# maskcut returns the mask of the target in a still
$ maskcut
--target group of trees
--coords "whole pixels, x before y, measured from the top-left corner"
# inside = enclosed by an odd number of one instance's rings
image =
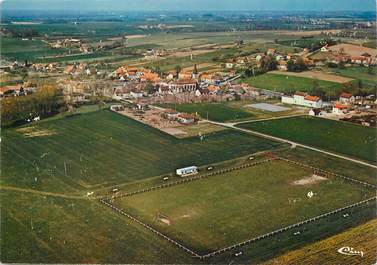
[[[292,60],[287,61],[287,70],[291,72],[301,72],[307,70],[307,66],[305,64],[304,60],[300,57],[295,60],[296,61]]]
[[[2,29],[3,32],[11,37],[16,38],[27,38],[38,37],[39,35],[39,31],[33,28],[29,28],[17,29],[10,28],[12,29]]]
[[[260,66],[261,69],[266,72],[276,70],[278,64],[274,56],[268,55],[269,56],[265,56],[261,59]]]
[[[30,95],[24,96],[11,97],[7,97],[1,100],[1,127],[9,127],[25,123],[28,119],[32,119],[36,117],[46,117],[57,113],[66,110],[66,105],[61,91],[57,89],[56,85],[50,84],[45,84],[40,87],[38,91]]]

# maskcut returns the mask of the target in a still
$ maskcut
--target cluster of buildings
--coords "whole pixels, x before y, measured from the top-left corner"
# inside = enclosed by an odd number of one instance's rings
[[[26,86],[22,84],[18,84],[16,85],[12,85],[0,87],[0,98],[8,97],[25,96],[31,94],[37,90],[37,87],[33,85],[28,85]]]
[[[306,93],[301,92],[297,92],[292,96],[285,96],[285,95],[281,97],[281,103],[287,104],[310,108],[309,115],[314,116],[325,116],[329,118],[342,119],[354,119],[354,117],[358,117],[361,122],[359,123],[366,126],[370,126],[370,122],[366,122],[361,119],[365,116],[368,117],[372,116],[376,117],[377,112],[375,108],[377,102],[374,95],[370,95],[365,97],[358,96],[354,96],[353,94],[344,92],[340,94],[339,98],[335,101],[331,102],[323,102],[320,97],[310,95]]]
[[[191,125],[197,122],[197,118],[193,115],[186,113],[182,113],[172,109],[169,109],[165,111],[162,114],[163,118],[173,121],[176,121],[184,125]]]
[[[119,99],[141,98],[150,95],[161,96],[182,94],[183,93],[193,93],[198,97],[205,95],[217,95],[223,92],[225,87],[229,88],[230,84],[228,81],[237,77],[234,71],[225,72],[207,73],[198,74],[197,71],[182,71],[178,73],[174,71],[172,71],[162,74],[158,74],[148,69],[126,66],[122,66],[109,75],[120,83],[114,89],[114,95]]]
[[[329,46],[327,45],[321,48],[319,54],[313,54],[312,58],[316,63],[317,65],[326,62],[332,63],[337,65],[342,64],[351,64],[363,66],[372,66],[377,65],[377,50],[365,47],[352,44],[343,43],[337,45]]]

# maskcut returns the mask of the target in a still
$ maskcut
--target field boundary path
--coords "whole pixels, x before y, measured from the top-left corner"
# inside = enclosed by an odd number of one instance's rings
[[[70,195],[66,194],[49,192],[45,191],[41,191],[37,190],[29,189],[22,188],[10,186],[0,186],[0,190],[6,190],[19,192],[30,193],[39,195],[44,196],[57,197],[69,199],[83,199],[81,200],[97,199],[94,197],[91,198],[87,197],[74,195]]]
[[[260,137],[276,141],[290,144],[293,147],[300,147],[314,151],[329,155],[335,157],[350,161],[355,163],[363,165],[377,169],[377,166],[363,161],[346,156],[327,151],[314,147],[308,145],[302,144],[289,140],[262,133],[248,129],[240,128],[235,126],[235,124],[231,123],[224,123],[207,120],[207,122],[217,125],[225,127],[244,132],[248,133],[253,134]]]

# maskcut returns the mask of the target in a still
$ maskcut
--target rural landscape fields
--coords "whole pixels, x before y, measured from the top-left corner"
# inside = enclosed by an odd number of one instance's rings
[[[377,52],[375,45],[375,12],[294,12],[188,11],[128,12],[119,10],[84,12],[37,11],[33,9],[14,12],[14,5],[1,16],[0,102],[1,106],[1,262],[5,263],[84,264],[373,264],[376,244],[372,233],[376,228],[376,174]],[[13,5],[7,0],[4,6]]]

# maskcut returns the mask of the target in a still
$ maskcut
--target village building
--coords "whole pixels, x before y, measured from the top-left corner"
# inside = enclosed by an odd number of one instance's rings
[[[347,113],[348,111],[348,107],[339,103],[336,103],[333,107],[332,112],[333,114],[338,115],[342,115]]]
[[[348,93],[342,93],[339,98],[339,101],[342,103],[350,103],[355,102],[355,98],[352,94]]]
[[[170,83],[168,85],[170,92],[174,94],[186,92],[191,92],[195,91],[197,87],[197,83],[195,80],[191,79],[186,79],[188,80],[177,80]]]
[[[190,125],[195,123],[195,117],[193,115],[186,113],[181,113],[179,114],[177,119],[179,123],[186,125]]]
[[[315,108],[322,108],[322,104],[323,104],[322,100],[320,98],[316,96],[312,96],[305,93],[299,92],[297,92],[297,93],[292,96],[294,97],[288,96],[282,96],[282,103],[289,104],[297,105],[306,107]]]
[[[309,116],[313,116],[315,117],[322,116],[322,111],[320,109],[316,109],[314,108],[309,111]]]

